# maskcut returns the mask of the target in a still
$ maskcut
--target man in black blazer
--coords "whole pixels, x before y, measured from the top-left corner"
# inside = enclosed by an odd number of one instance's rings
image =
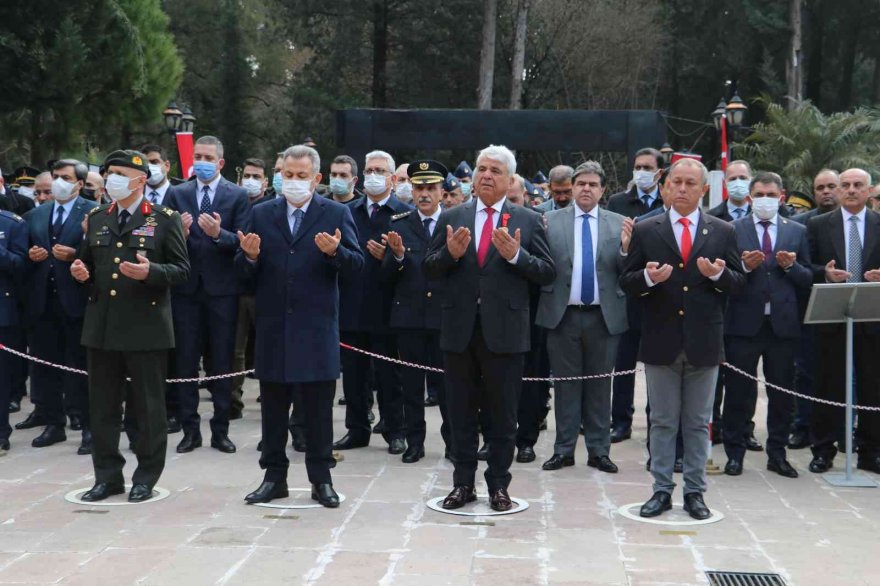
[[[759,173],[752,181],[748,201],[754,213],[733,223],[746,277],[746,286],[738,293],[730,296],[725,318],[725,352],[729,363],[753,376],[757,375],[758,360],[762,359],[765,378],[770,383],[787,389],[792,387],[794,376],[794,359],[801,331],[801,315],[798,302],[810,289],[812,281],[806,230],[802,225],[781,217],[778,213],[784,199],[781,177],[774,173]],[[729,459],[725,467],[725,474],[736,476],[742,474],[748,433],[757,398],[757,382],[733,371],[725,375],[727,389],[723,413],[724,447]],[[793,406],[792,396],[772,388],[767,388],[768,406],[767,418],[768,438],[766,449],[768,457],[767,470],[793,479],[799,475],[786,459],[786,447]]]
[[[654,478],[654,494],[639,513],[646,517],[656,516],[671,508],[676,436],[681,422],[684,445],[685,510],[694,518],[705,519],[712,515],[701,497],[706,488],[705,467],[709,450],[708,432],[718,368],[723,359],[723,315],[726,296],[742,287],[744,278],[732,226],[700,212],[699,204],[708,187],[708,170],[694,159],[682,159],[671,166],[666,185],[672,203],[668,213],[635,223],[624,272],[620,279],[621,288],[629,295],[641,299],[643,312],[640,357],[645,364],[649,400],[651,407],[651,471]]]
[[[807,229],[815,282],[880,282],[880,214],[866,208],[871,188],[871,176],[863,169],[850,169],[840,174],[839,209],[816,217],[809,221]],[[844,401],[846,329],[844,324],[817,325],[818,353],[816,397],[839,402]],[[859,405],[880,406],[880,326],[873,323],[856,323],[854,327],[854,363]],[[811,421],[813,458],[809,466],[811,472],[822,473],[831,468],[837,451],[835,443],[844,444],[844,412],[843,408],[817,403],[814,407]],[[859,411],[856,438],[859,468],[880,474],[880,415],[871,411]]]
[[[456,509],[476,499],[474,481],[477,464],[478,435],[477,430],[478,409],[487,409],[491,423],[486,437],[489,448],[486,477],[492,509],[500,511],[510,510],[512,503],[507,491],[511,478],[509,468],[513,459],[519,396],[522,384],[523,356],[530,346],[529,282],[548,286],[556,276],[540,215],[524,208],[507,204],[505,196],[514,181],[517,160],[507,147],[492,145],[481,151],[477,159],[474,181],[476,198],[442,214],[424,263],[427,276],[445,278],[445,288],[441,303],[441,349],[444,353],[447,399],[452,436],[455,487],[443,502],[443,508]]]
[[[728,199],[708,211],[708,214],[728,222],[743,218],[751,212],[751,207],[747,199],[749,192],[749,186],[753,176],[752,168],[747,161],[737,160],[729,163],[725,172],[725,181],[728,193]]]

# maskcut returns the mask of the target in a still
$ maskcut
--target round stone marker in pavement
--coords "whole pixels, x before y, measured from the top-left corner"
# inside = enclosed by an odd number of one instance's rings
[[[70,503],[89,506],[131,506],[148,504],[165,499],[170,495],[170,491],[157,486],[153,488],[153,498],[142,502],[133,503],[128,501],[128,492],[131,488],[131,485],[126,485],[125,489],[125,493],[113,496],[101,501],[93,502],[82,501],[80,497],[93,487],[82,488],[74,490],[66,494],[64,498]]]
[[[449,510],[442,508],[442,502],[446,497],[442,496],[431,499],[427,502],[428,508],[440,513],[452,515],[472,517],[482,517],[508,515],[519,513],[524,511],[529,508],[529,503],[523,499],[511,497],[511,500],[514,505],[509,511],[496,511],[491,508],[488,501],[488,495],[481,494],[474,503],[470,503],[459,509]]]
[[[704,520],[698,520],[691,518],[689,514],[683,510],[683,503],[674,503],[672,509],[663,513],[658,517],[647,518],[639,516],[639,510],[644,503],[640,502],[621,506],[617,512],[624,517],[634,521],[651,524],[673,526],[690,526],[705,525],[715,523],[724,519],[724,515],[719,511],[714,509],[710,509],[712,516]]]
[[[253,506],[276,509],[301,509],[326,508],[316,501],[311,500],[311,488],[289,488],[290,497],[280,499],[275,499],[267,503],[254,503]],[[337,492],[340,504],[347,500],[343,493]]]

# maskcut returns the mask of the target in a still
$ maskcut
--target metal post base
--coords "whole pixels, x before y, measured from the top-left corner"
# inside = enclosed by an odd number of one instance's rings
[[[823,478],[832,486],[845,487],[853,487],[876,488],[878,487],[878,483],[871,479],[861,474],[852,474],[848,479],[846,474],[841,472],[842,473],[827,473],[823,474]]]

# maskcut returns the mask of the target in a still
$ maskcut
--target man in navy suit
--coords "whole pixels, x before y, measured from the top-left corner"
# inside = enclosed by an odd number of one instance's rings
[[[80,161],[65,159],[53,164],[53,201],[37,207],[26,214],[30,243],[25,302],[26,322],[30,330],[30,346],[33,353],[45,360],[83,370],[86,366],[86,352],[80,341],[88,291],[73,280],[69,270],[83,238],[82,220],[96,204],[79,196],[88,174],[88,167]],[[32,370],[32,394],[39,397],[47,423],[44,431],[31,442],[33,447],[46,447],[66,440],[65,428],[66,420],[64,405],[68,403],[82,420],[83,432],[78,454],[87,455],[91,453],[91,433],[89,423],[88,387],[86,377],[33,363]]]
[[[394,356],[397,352],[394,338],[389,327],[391,300],[390,286],[381,279],[381,266],[387,249],[382,237],[388,231],[392,216],[411,210],[410,206],[400,202],[392,192],[395,185],[395,166],[393,158],[383,151],[374,151],[366,155],[364,174],[365,198],[359,198],[348,205],[357,228],[359,244],[364,254],[364,267],[357,271],[344,271],[342,290],[342,319],[340,324],[343,342],[386,356]],[[370,409],[370,358],[347,351],[342,357],[343,385],[346,402],[346,420],[347,434],[333,446],[341,450],[368,446],[371,432],[368,416]],[[403,395],[399,369],[387,361],[376,361],[374,367],[380,414],[380,421],[375,432],[381,432],[389,446],[388,453],[401,454],[405,451],[403,423]]]
[[[256,301],[256,374],[260,381],[263,443],[259,467],[266,471],[261,486],[245,498],[248,503],[260,503],[288,496],[287,475],[289,462],[285,452],[290,407],[294,396],[305,427],[307,474],[312,487],[312,498],[333,509],[339,505],[339,498],[332,486],[330,468],[334,462],[332,455],[332,411],[335,383],[340,371],[338,274],[340,270],[357,270],[363,265],[363,255],[357,243],[357,231],[349,210],[345,205],[314,195],[321,178],[319,154],[310,147],[299,145],[287,149],[283,155],[282,178],[282,197],[256,207],[246,233],[238,232],[241,244],[235,260],[238,273],[254,280]]]
[[[21,323],[18,309],[20,278],[24,270],[27,256],[28,236],[26,224],[18,215],[5,210],[0,210],[0,343],[11,346],[16,343]],[[6,407],[9,403],[11,389],[14,383],[16,363],[10,353],[0,351],[0,408],[0,456],[10,449],[9,438],[12,430],[9,424],[9,411]]]
[[[224,164],[222,143],[216,137],[204,136],[197,140],[194,149],[194,171],[196,179],[171,188],[166,195],[165,204],[180,213],[183,221],[191,269],[187,281],[173,289],[172,302],[176,344],[175,378],[192,378],[197,376],[200,355],[205,344],[209,348],[211,359],[207,375],[227,373],[232,371],[239,296],[243,288],[233,269],[233,259],[239,247],[237,232],[245,229],[250,219],[251,210],[245,189],[226,180],[219,174]],[[225,378],[210,384],[214,410],[211,426],[211,446],[225,453],[233,453],[237,449],[228,436],[228,431],[233,379]],[[178,453],[189,452],[202,445],[198,410],[199,396],[197,383],[179,383],[180,421],[184,430],[184,437],[177,446]]]
[[[757,375],[758,360],[763,358],[763,371],[768,382],[786,388],[792,388],[794,377],[794,359],[801,331],[801,318],[797,299],[810,289],[812,278],[809,250],[805,226],[779,216],[779,208],[784,198],[782,180],[776,173],[759,173],[751,181],[748,203],[753,213],[733,223],[746,277],[745,288],[729,297],[725,318],[725,352],[729,363],[753,376]],[[757,383],[734,371],[725,375],[726,392],[723,413],[723,438],[728,461],[725,467],[725,474],[736,476],[742,474],[748,432],[757,397]],[[768,387],[767,440],[768,470],[789,478],[798,477],[797,472],[786,459],[786,445],[794,406],[790,395]]]

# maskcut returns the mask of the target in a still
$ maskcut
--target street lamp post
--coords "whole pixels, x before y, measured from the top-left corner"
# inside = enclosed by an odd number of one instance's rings
[[[196,118],[188,105],[184,105],[182,111],[174,101],[171,101],[163,112],[165,127],[168,132],[174,139],[174,145],[178,154],[180,172],[181,176],[186,177],[192,158],[192,134]],[[184,141],[186,144],[184,150],[180,147]],[[183,151],[188,150],[188,157]],[[182,141],[184,137],[189,139]],[[187,161],[183,161],[186,157]]]

